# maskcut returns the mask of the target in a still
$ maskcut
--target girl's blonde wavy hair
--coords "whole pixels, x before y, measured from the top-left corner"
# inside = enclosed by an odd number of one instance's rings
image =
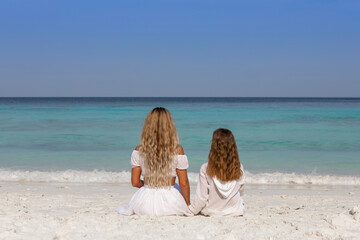
[[[211,147],[208,158],[207,175],[213,178],[216,178],[222,181],[230,181],[238,179],[243,175],[240,164],[237,147],[234,136],[230,130],[222,128],[219,128],[213,132],[213,136],[212,140]]]
[[[139,151],[144,158],[144,178],[145,184],[154,187],[171,186],[172,172],[172,165],[174,156],[178,153],[179,142],[177,132],[170,112],[166,108],[158,107],[150,111],[145,120],[140,142]]]

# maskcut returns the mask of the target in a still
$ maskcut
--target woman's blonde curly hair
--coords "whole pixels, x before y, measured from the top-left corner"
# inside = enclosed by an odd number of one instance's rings
[[[158,107],[150,111],[145,120],[140,142],[139,151],[144,158],[144,167],[143,171],[144,175],[144,181],[146,185],[154,187],[171,186],[172,172],[172,165],[174,156],[178,153],[179,143],[177,132],[170,112],[166,108]]]
[[[213,136],[212,140],[211,147],[208,158],[207,175],[213,178],[223,181],[230,181],[238,179],[243,175],[240,164],[237,147],[234,136],[230,130],[222,128],[219,128],[213,132]]]

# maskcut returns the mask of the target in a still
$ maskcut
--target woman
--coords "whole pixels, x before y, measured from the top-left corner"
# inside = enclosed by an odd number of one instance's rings
[[[188,205],[190,205],[190,192],[189,183],[187,175],[188,161],[183,149],[179,144],[177,133],[172,117],[168,110],[162,107],[158,107],[149,112],[145,120],[140,143],[132,153],[131,160],[132,169],[131,180],[132,186],[139,188],[130,201],[129,206],[117,209],[121,214],[128,215],[134,214],[155,216],[174,215],[191,215],[188,209]],[[181,192],[173,186],[178,175]],[[140,179],[142,175],[144,180]]]
[[[194,201],[189,208],[193,214],[198,214],[200,211],[203,215],[210,216],[214,215],[229,216],[238,216],[243,215],[245,211],[244,204],[242,197],[245,181],[244,171],[239,159],[237,148],[234,136],[231,131],[227,129],[220,128],[214,131],[210,150],[208,158],[208,163],[203,164],[200,169],[199,180]]]

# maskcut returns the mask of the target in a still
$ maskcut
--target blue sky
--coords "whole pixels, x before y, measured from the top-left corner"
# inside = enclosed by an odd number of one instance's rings
[[[53,1],[1,0],[0,8],[0,96],[176,96],[287,97],[360,97],[360,1],[294,1],[223,1],[172,0],[160,1],[88,1]]]

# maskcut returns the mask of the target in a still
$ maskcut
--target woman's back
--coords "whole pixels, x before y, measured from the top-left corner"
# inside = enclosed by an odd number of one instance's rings
[[[189,185],[187,175],[188,161],[186,155],[183,155],[183,150],[179,143],[175,126],[171,115],[167,109],[159,107],[150,111],[145,120],[140,140],[140,145],[132,152],[131,159],[132,170],[131,179],[132,185],[139,188],[130,201],[129,206],[119,208],[119,213],[126,215],[136,214],[143,215],[160,216],[169,215],[186,215],[191,214],[188,210],[187,204],[190,204],[189,191]],[[181,193],[174,186],[176,176],[178,175]],[[143,181],[140,179],[143,175]]]
[[[188,162],[187,156],[185,155],[175,155],[172,160],[171,172],[171,176],[174,177],[176,177],[177,176],[176,169],[183,170],[187,169],[189,167]],[[132,152],[131,159],[131,164],[132,168],[136,167],[140,167],[142,171],[141,174],[143,176],[147,175],[146,174],[145,163],[144,164],[145,159],[141,154],[139,151],[135,150]]]

